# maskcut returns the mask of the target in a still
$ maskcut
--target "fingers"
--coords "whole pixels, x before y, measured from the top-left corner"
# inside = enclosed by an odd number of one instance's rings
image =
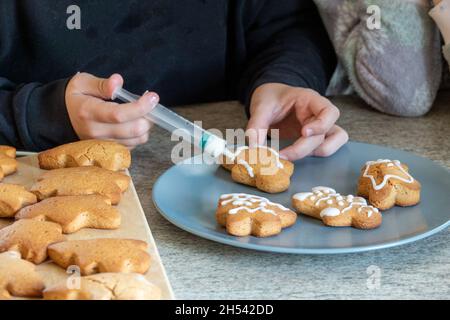
[[[110,100],[114,92],[118,87],[122,87],[124,82],[122,77],[118,74],[114,74],[107,79],[99,78],[87,73],[78,73],[74,78],[72,82],[75,91],[82,94],[91,96],[106,100]]]
[[[90,133],[90,135],[99,139],[105,138],[110,139],[119,139],[123,140],[130,139],[134,139],[138,137],[141,137],[149,132],[153,125],[150,121],[142,118],[133,121],[121,124],[96,124]]]
[[[295,143],[288,147],[280,151],[280,156],[284,159],[291,161],[295,161],[303,158],[309,155],[314,152],[314,150],[318,148],[324,141],[325,135],[316,135],[311,137],[302,137],[295,142]]]
[[[334,126],[330,131],[325,140],[312,154],[319,157],[327,157],[333,154],[338,150],[345,144],[349,141],[349,136],[345,130],[338,126]]]
[[[124,145],[130,149],[134,149],[135,147],[148,142],[149,138],[149,134],[147,131],[147,133],[138,137],[133,138],[129,139],[116,139],[117,142],[123,145]]]
[[[253,147],[257,145],[264,145],[266,142],[268,131],[272,121],[270,112],[264,112],[263,108],[258,108],[258,111],[253,114],[250,118],[247,127],[246,133],[248,137],[249,141],[249,147]]]
[[[81,105],[82,110],[80,112],[84,120],[88,120],[103,123],[118,124],[132,121],[143,117],[152,111],[152,110],[159,102],[159,96],[155,93],[148,92],[141,97],[138,101],[131,103],[123,104],[119,104],[111,102],[105,102],[99,99],[88,97],[84,97],[80,96],[80,99],[86,99],[84,104]]]
[[[335,123],[338,119],[340,115],[339,109],[335,106],[327,99],[317,94],[313,94],[315,95],[311,95],[308,106],[313,115],[313,119],[302,128],[302,135],[305,137],[309,137],[315,135],[324,135],[333,127]]]

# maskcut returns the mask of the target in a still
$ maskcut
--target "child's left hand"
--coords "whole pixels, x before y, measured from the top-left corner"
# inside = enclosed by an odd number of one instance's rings
[[[294,87],[278,83],[268,83],[257,88],[253,94],[250,109],[250,119],[247,128],[251,145],[260,145],[265,143],[269,129],[280,129],[280,139],[297,139],[293,144],[280,152],[280,156],[288,160],[294,161],[310,155],[324,157],[332,155],[348,141],[348,135],[345,130],[335,124],[340,115],[339,109],[327,99],[313,90]]]

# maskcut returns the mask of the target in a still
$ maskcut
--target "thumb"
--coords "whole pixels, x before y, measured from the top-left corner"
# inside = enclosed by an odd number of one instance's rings
[[[111,100],[114,91],[118,88],[123,86],[124,81],[121,75],[117,74],[112,74],[108,79],[99,78],[87,73],[80,73],[75,76],[75,80],[76,88],[79,92],[83,94],[93,96],[102,99],[107,100]]]
[[[253,113],[250,117],[247,127],[246,133],[248,137],[249,141],[249,146],[253,147],[257,145],[265,145],[269,128],[271,124],[272,120],[272,115],[270,110],[265,110],[265,108],[261,106],[256,108],[255,108]]]

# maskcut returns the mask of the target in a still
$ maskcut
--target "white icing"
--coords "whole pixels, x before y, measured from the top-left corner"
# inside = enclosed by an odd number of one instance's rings
[[[341,211],[339,209],[331,207],[330,207],[323,209],[320,214],[320,215],[322,218],[326,216],[331,217],[339,216],[341,213]]]
[[[238,212],[243,210],[252,213],[259,211],[270,214],[276,215],[276,211],[266,208],[269,206],[276,207],[284,211],[289,211],[289,209],[279,204],[272,202],[265,198],[257,196],[240,193],[234,194],[227,194],[220,197],[222,207],[231,203],[232,205],[238,207],[229,210],[228,214],[237,214]],[[259,204],[256,208],[251,208],[255,203]]]
[[[315,187],[311,190],[315,193],[323,193],[321,192],[328,194],[336,194],[336,191],[333,189],[328,187],[318,186],[319,187]]]
[[[303,201],[306,200],[309,196],[311,200],[315,200],[311,198],[313,198],[314,197],[312,192],[305,192],[303,193],[298,193],[293,196],[293,198],[300,201]]]
[[[400,161],[396,160],[380,159],[376,161],[370,161],[366,163],[365,173],[364,171],[363,177],[370,179],[372,183],[373,189],[378,191],[384,188],[389,179],[393,178],[397,179],[406,183],[413,183],[414,179],[401,165]],[[383,164],[381,163],[385,163],[388,165],[396,166],[399,170],[407,176],[407,178],[392,174],[388,174],[384,176],[383,180],[379,185],[373,176],[368,174],[369,170],[372,165]]]
[[[226,141],[213,135],[211,135],[208,139],[204,149],[205,152],[215,158],[219,157],[222,153],[223,155],[226,148]]]
[[[275,156],[277,169],[278,168],[283,170],[284,166],[281,161],[279,153],[277,152],[273,149],[266,146],[257,146],[257,148],[264,149],[268,150],[270,152]],[[230,160],[234,162],[239,156],[243,151],[251,149],[247,146],[243,146],[238,148],[237,148],[235,152],[233,153],[229,152],[228,151],[227,156]],[[252,178],[254,177],[254,173],[253,169],[250,164],[247,161],[243,160],[239,160],[237,163],[244,166],[246,169],[248,173]]]
[[[8,251],[2,254],[6,255],[10,258],[15,259],[21,259],[21,254],[19,252],[15,251]]]
[[[327,204],[331,205],[332,203],[333,205],[333,199],[332,201],[331,199],[327,201]]]

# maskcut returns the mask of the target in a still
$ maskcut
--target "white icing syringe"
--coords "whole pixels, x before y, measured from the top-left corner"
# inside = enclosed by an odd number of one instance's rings
[[[157,105],[145,118],[151,121],[166,130],[184,139],[188,136],[190,138],[190,142],[204,152],[216,158],[221,155],[224,155],[230,158],[234,158],[234,154],[227,149],[225,140],[213,134],[208,132],[199,126],[184,118],[158,103]],[[139,100],[140,96],[133,94],[122,88],[117,88],[113,94],[112,98],[113,100],[118,99],[124,102],[134,102]]]

